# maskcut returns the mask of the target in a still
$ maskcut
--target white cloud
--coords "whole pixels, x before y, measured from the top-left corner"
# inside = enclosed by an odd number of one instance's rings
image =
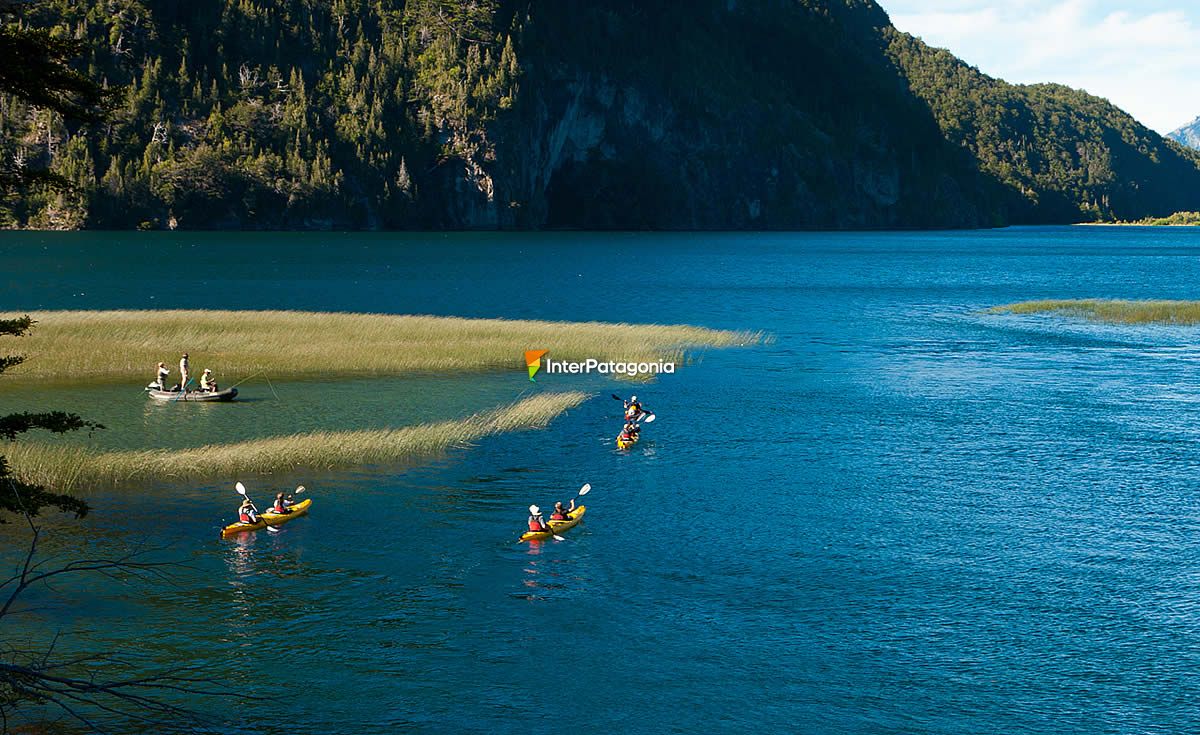
[[[1177,3],[1116,0],[939,0],[932,2],[900,0],[888,4],[895,25],[933,45],[947,48],[986,73],[1018,83],[1056,82],[1078,87],[1110,100],[1150,127],[1164,134],[1200,115],[1200,21],[1197,10],[1182,10]]]

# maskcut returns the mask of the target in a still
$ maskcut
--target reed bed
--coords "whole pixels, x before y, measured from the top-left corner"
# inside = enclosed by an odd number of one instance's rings
[[[713,330],[694,326],[564,322],[285,311],[128,310],[120,311],[52,311],[31,313],[38,326],[7,350],[25,355],[26,362],[6,373],[5,382],[47,381],[89,383],[152,380],[157,361],[166,361],[175,380],[180,353],[189,352],[193,375],[210,366],[224,386],[262,372],[269,377],[376,376],[419,372],[524,369],[524,350],[549,349],[553,359],[582,360],[588,358],[622,361],[682,360],[688,351],[700,348],[744,345],[760,341],[761,333]]]
[[[589,396],[579,391],[537,395],[509,405],[461,419],[390,429],[308,433],[178,450],[159,449],[100,452],[65,445],[25,441],[5,447],[5,453],[18,479],[67,492],[96,487],[128,486],[149,481],[235,478],[301,469],[324,470],[396,463],[436,455],[450,448],[467,445],[481,438],[507,431],[543,427],[560,414],[583,403]]]
[[[1045,313],[1082,318],[1104,323],[1137,325],[1141,324],[1200,325],[1200,301],[1180,300],[1130,300],[1080,299],[1076,300],[1049,300],[1029,301],[994,307],[988,312],[1018,314],[1040,314]]]

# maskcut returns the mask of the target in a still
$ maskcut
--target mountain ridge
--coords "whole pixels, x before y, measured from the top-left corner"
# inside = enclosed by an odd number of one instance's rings
[[[1190,148],[1200,150],[1200,115],[1192,121],[1192,122],[1177,129],[1168,134],[1168,137]]]
[[[77,125],[9,100],[0,105],[0,154],[51,169],[76,184],[72,191],[0,196],[0,225],[53,228],[410,229],[414,228],[831,229],[983,227],[1008,224],[1132,219],[1200,206],[1200,157],[1156,135],[1105,101],[1056,85],[1021,87],[996,80],[892,27],[885,11],[872,0],[699,0],[695,2],[539,0],[207,0],[154,7],[134,0],[42,0],[29,21],[93,40],[95,51],[84,65],[109,84],[128,85],[122,105],[105,125]]]

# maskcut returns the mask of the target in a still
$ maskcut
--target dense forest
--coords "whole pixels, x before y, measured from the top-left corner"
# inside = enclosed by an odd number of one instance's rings
[[[971,227],[1016,223],[1138,218],[1200,207],[1200,156],[1158,136],[1103,100],[1059,86],[1008,86],[892,28],[885,12],[870,0],[610,0],[192,0],[36,0],[5,21],[85,43],[76,67],[111,90],[112,106],[100,122],[74,119],[0,93],[0,167],[46,173],[70,185],[0,191],[0,226],[48,228],[455,228],[463,227],[732,228]]]

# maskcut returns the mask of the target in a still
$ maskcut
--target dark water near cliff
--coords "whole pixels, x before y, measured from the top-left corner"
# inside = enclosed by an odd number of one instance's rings
[[[1107,327],[1051,318],[986,316],[980,309],[1014,300],[1055,297],[1200,298],[1200,236],[1188,230],[1073,228],[962,233],[598,235],[0,235],[0,308],[257,307],[687,323],[768,330],[776,340],[754,349],[708,352],[699,364],[637,390],[659,416],[635,451],[621,455],[611,446],[619,405],[601,395],[542,431],[496,437],[417,469],[363,471],[313,477],[314,513],[276,533],[223,544],[214,534],[235,498],[225,485],[154,494],[141,503],[127,491],[96,497],[87,523],[103,540],[169,543],[194,566],[169,585],[62,589],[66,604],[40,618],[41,627],[81,631],[69,644],[141,650],[157,660],[201,660],[252,694],[295,698],[285,708],[253,707],[245,733],[519,732],[561,726],[580,732],[1031,733],[1200,731],[1200,493],[1200,329]],[[547,503],[591,481],[587,522],[564,541],[533,548],[513,544],[529,502]],[[473,388],[502,399],[507,376]],[[541,390],[575,387],[570,376],[547,376]],[[193,269],[160,267],[201,258],[208,263]],[[511,395],[530,387],[518,374]]]

